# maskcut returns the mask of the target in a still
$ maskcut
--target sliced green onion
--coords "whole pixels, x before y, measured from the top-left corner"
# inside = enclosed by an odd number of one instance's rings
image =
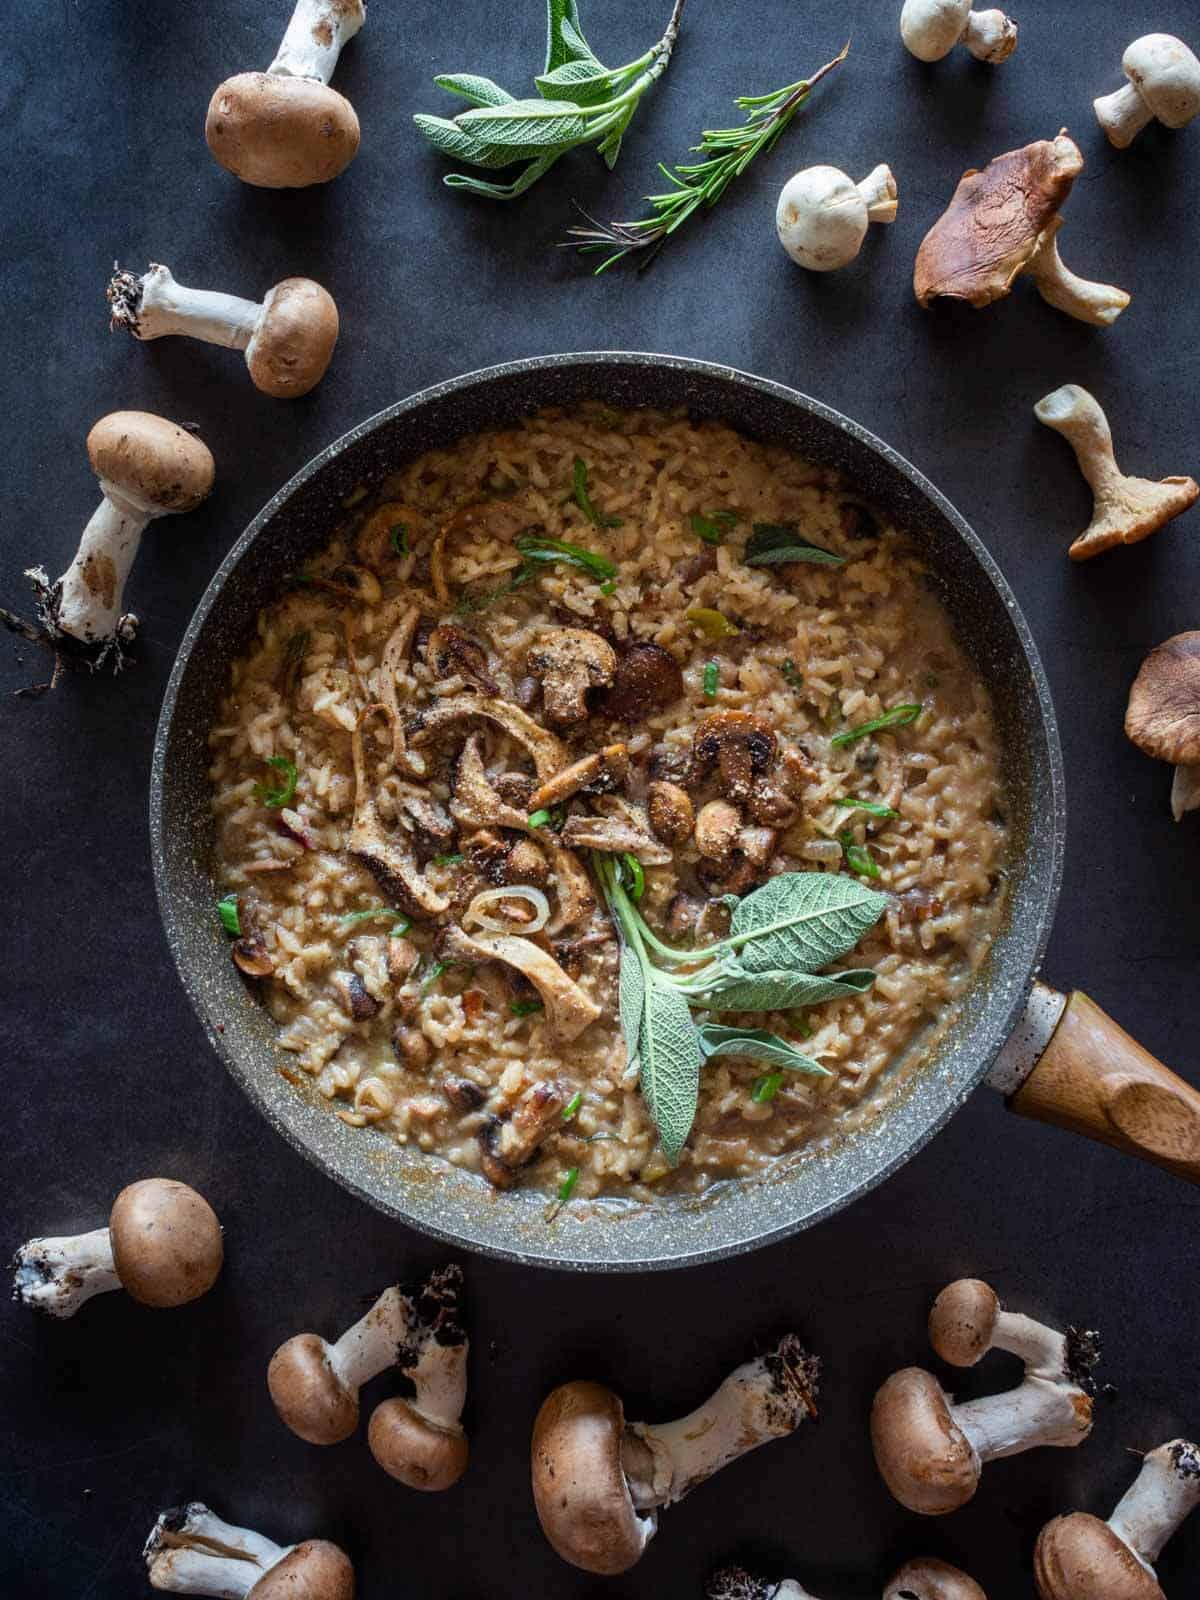
[[[903,703],[892,708],[881,716],[851,728],[833,737],[830,742],[834,747],[844,747],[868,735],[913,723],[921,714],[923,707],[920,703]]]
[[[705,665],[703,673],[703,691],[705,696],[709,698],[715,698],[718,692],[719,680],[719,663],[715,660],[710,660]]]
[[[693,533],[703,541],[711,545],[718,546],[723,543],[726,533],[738,520],[737,514],[727,510],[720,510],[704,515],[697,513],[691,515],[690,522]]]
[[[447,866],[456,865],[462,862],[464,858],[462,853],[449,853],[445,854],[440,854],[433,857],[431,863],[436,866]]]
[[[568,1201],[573,1193],[579,1178],[579,1167],[572,1167],[566,1172],[557,1192],[558,1202],[563,1203]]]
[[[435,961],[428,971],[420,986],[420,991],[423,995],[432,985],[447,969],[448,963],[441,961]]]
[[[577,504],[586,517],[595,525],[602,528],[614,528],[622,525],[622,519],[605,515],[599,512],[591,500],[588,484],[588,466],[582,458],[576,457],[573,466],[573,495]]]
[[[523,1017],[534,1014],[543,1010],[544,1006],[542,1000],[529,999],[525,1000],[514,1000],[510,1002],[510,1013],[516,1017]]]
[[[535,829],[547,826],[552,820],[550,810],[541,808],[527,815],[528,826]]]
[[[627,887],[630,898],[636,903],[642,899],[645,889],[645,874],[641,861],[634,855],[625,851],[620,857],[623,877],[627,879]]]
[[[616,584],[616,579],[609,579],[599,585],[599,590],[600,594],[606,597],[610,596],[615,592]]]
[[[832,803],[837,807],[853,811],[860,810],[874,817],[881,818],[896,818],[899,814],[897,810],[883,804],[858,799],[851,797],[835,798]]]
[[[266,759],[266,764],[278,770],[283,776],[282,787],[269,787],[264,784],[257,784],[254,789],[254,798],[269,809],[277,809],[289,806],[296,793],[298,774],[296,765],[286,757],[275,756]]]
[[[393,926],[389,931],[389,936],[396,937],[406,934],[411,929],[411,922],[400,912],[391,907],[383,906],[376,906],[344,915],[340,920],[341,926],[350,926],[377,918],[393,919]]]
[[[583,1104],[583,1093],[580,1091],[575,1094],[563,1109],[562,1118],[564,1122],[570,1122],[576,1115]]]
[[[879,868],[868,850],[862,845],[855,843],[848,829],[838,835],[846,862],[852,872],[862,877],[877,878],[881,876]]]
[[[752,1101],[760,1104],[772,1101],[775,1097],[784,1080],[784,1075],[779,1073],[762,1076],[755,1082],[752,1092]]]
[[[554,564],[562,563],[579,567],[604,580],[615,578],[618,570],[615,563],[598,553],[566,541],[533,534],[518,536],[514,546],[523,556],[528,570],[517,575],[509,587],[516,587],[534,577],[534,563]]]
[[[216,903],[222,925],[226,933],[234,937],[240,937],[242,932],[239,913],[238,896],[236,892],[231,892]]]
[[[798,688],[803,682],[803,675],[792,659],[788,658],[781,665],[780,672],[791,688]]]
[[[707,639],[713,640],[739,635],[741,629],[719,611],[705,607],[697,607],[688,610],[685,614],[686,619]]]
[[[409,554],[408,537],[408,524],[399,521],[390,528],[390,541],[392,549],[397,555],[402,556]]]

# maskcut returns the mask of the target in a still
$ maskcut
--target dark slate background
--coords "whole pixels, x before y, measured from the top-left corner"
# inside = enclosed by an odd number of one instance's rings
[[[7,34],[0,69],[6,448],[0,487],[0,599],[22,603],[26,564],[63,570],[96,497],[82,442],[94,419],[121,406],[198,422],[219,463],[217,492],[199,514],[152,527],[128,592],[145,621],[137,668],[116,681],[74,677],[51,699],[7,698],[46,666],[39,653],[0,638],[6,905],[3,1241],[97,1226],[123,1182],[159,1171],[196,1183],[226,1223],[229,1264],[209,1297],[176,1313],[152,1313],[110,1294],[62,1326],[0,1309],[0,1594],[118,1600],[144,1592],[139,1549],[158,1509],[195,1496],[281,1540],[329,1535],[353,1553],[363,1596],[697,1596],[712,1564],[737,1556],[835,1599],[873,1596],[898,1558],[926,1549],[966,1564],[996,1598],[1030,1594],[1030,1547],[1044,1518],[1070,1506],[1107,1513],[1147,1446],[1200,1426],[1195,1191],[1157,1171],[1013,1118],[985,1091],[903,1173],[841,1217],[770,1252],[676,1276],[579,1279],[470,1260],[472,1469],[455,1492],[417,1499],[374,1468],[361,1437],[324,1453],[289,1436],[269,1408],[263,1373],[276,1343],[304,1326],[334,1334],[393,1276],[423,1271],[439,1252],[346,1196],[265,1129],[210,1054],[172,969],[155,913],[146,832],[146,790],[155,717],[176,644],[210,574],[241,528],[281,482],[348,426],[420,386],[508,357],[595,347],[657,349],[723,361],[805,389],[887,437],[950,495],[1000,559],[1042,647],[1062,722],[1071,807],[1066,883],[1046,972],[1084,985],[1162,1057],[1196,1081],[1197,819],[1176,828],[1167,814],[1168,770],[1139,756],[1120,733],[1127,687],[1146,649],[1198,620],[1200,514],[1146,544],[1076,569],[1064,550],[1088,516],[1088,495],[1064,443],[1033,422],[1033,401],[1067,379],[1090,385],[1108,406],[1123,463],[1151,475],[1196,470],[1200,124],[1176,136],[1154,127],[1123,155],[1106,147],[1090,99],[1117,86],[1123,44],[1152,27],[1200,37],[1200,5],[1020,0],[1021,49],[998,70],[955,57],[925,69],[901,49],[895,1],[690,0],[675,64],[639,113],[615,175],[578,152],[517,207],[491,207],[450,194],[408,115],[443,108],[432,73],[474,68],[521,89],[541,63],[540,6],[377,0],[336,81],[362,115],[363,151],[346,176],[327,189],[277,195],[242,187],[210,161],[201,133],[208,96],[223,76],[269,62],[285,14],[246,0],[148,6],[63,0]],[[636,1417],[663,1418],[691,1405],[757,1342],[791,1325],[826,1359],[822,1423],[739,1463],[671,1512],[637,1572],[607,1585],[566,1569],[540,1539],[527,1488],[528,1426],[544,1392],[571,1375],[611,1381]],[[974,1504],[926,1525],[894,1506],[874,1474],[864,1427],[872,1390],[896,1366],[927,1359],[923,1317],[937,1288],[963,1272],[988,1276],[1015,1306],[1103,1327],[1115,1398],[1080,1451],[1045,1451],[990,1466]],[[1068,123],[1089,162],[1067,207],[1066,261],[1134,291],[1133,308],[1107,333],[1062,318],[1025,285],[992,310],[917,309],[909,285],[914,250],[965,168]],[[144,347],[106,332],[103,289],[111,262],[167,261],[183,282],[257,295],[286,274],[312,274],[336,295],[345,330],[331,372],[316,394],[290,406],[256,395],[236,354],[172,339]],[[700,125],[734,120],[729,101],[815,69],[853,32],[854,52],[774,152],[641,279],[617,271],[596,282],[556,243],[576,201],[602,215],[632,216],[658,159],[681,159]],[[821,279],[791,267],[772,236],[776,192],[795,167],[828,160],[859,176],[882,158],[897,172],[901,214],[846,271]],[[588,34],[606,59],[629,60],[656,37],[667,1],[584,0]],[[1194,1592],[1200,1517],[1160,1564],[1168,1595]],[[969,1394],[1013,1382],[1016,1366],[999,1356],[955,1385]]]

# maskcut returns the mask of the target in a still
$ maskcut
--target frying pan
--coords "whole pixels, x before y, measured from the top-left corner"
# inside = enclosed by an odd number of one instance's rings
[[[587,1270],[664,1269],[744,1252],[813,1225],[882,1181],[926,1143],[989,1072],[1015,1109],[1140,1154],[1200,1183],[1200,1095],[1162,1068],[1081,993],[1066,998],[1035,982],[1060,887],[1065,815],[1061,754],[1048,685],[1025,620],[995,563],[962,517],[913,467],[870,433],[811,398],[732,369],[661,355],[605,352],[539,358],[493,367],[423,391],[356,427],[314,459],[265,506],[221,564],[187,629],[168,685],[155,743],[151,789],[151,834],[157,893],[168,942],[190,998],[227,1069],[275,1129],[322,1170],[383,1212],[444,1241],[526,1263]],[[270,1019],[234,968],[213,907],[207,737],[227,682],[228,663],[249,642],[259,607],[276,597],[283,577],[326,542],[346,496],[361,483],[373,486],[407,460],[480,429],[507,425],[545,405],[570,405],[588,397],[618,406],[680,407],[839,470],[857,491],[905,530],[927,564],[964,647],[992,690],[1004,757],[1011,845],[1010,905],[990,958],[965,995],[959,1017],[934,1054],[865,1126],[754,1181],[718,1185],[702,1198],[663,1199],[652,1205],[567,1206],[548,1224],[543,1196],[518,1189],[498,1197],[477,1178],[368,1129],[349,1129],[316,1094],[284,1081]]]

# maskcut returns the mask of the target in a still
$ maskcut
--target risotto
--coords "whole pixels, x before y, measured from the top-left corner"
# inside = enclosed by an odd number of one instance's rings
[[[502,1189],[518,1183],[556,1194],[646,1199],[754,1174],[876,1114],[946,1029],[1004,914],[1006,834],[995,727],[986,690],[964,656],[914,552],[831,471],[684,415],[590,407],[550,412],[425,455],[351,503],[329,543],[260,615],[254,645],[236,662],[211,744],[217,880],[235,956],[275,1018],[284,1076],[310,1079],[344,1123],[414,1144]],[[837,875],[884,897],[851,956],[858,988],[823,1003],[749,1014],[693,1010],[715,1036],[733,1028],[770,1033],[811,1066],[793,1072],[752,1054],[712,1053],[702,1066],[691,1131],[676,1161],[668,1160],[620,1023],[621,936],[605,897],[614,880],[687,980],[689,956],[724,938],[736,903],[784,873]]]

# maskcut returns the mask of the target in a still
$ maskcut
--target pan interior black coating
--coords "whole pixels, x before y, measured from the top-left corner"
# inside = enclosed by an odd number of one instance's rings
[[[811,1225],[886,1178],[942,1125],[985,1073],[1016,1017],[1042,955],[1060,882],[1064,819],[1061,755],[1047,684],[1024,619],[1000,573],[964,520],[908,463],[860,427],[801,394],[727,368],[652,354],[600,353],[539,358],[485,370],[417,394],[362,424],[319,455],[266,505],[219,568],[186,632],[165,698],[154,751],[151,792],[152,849],[160,908],[173,957],[211,1041],[233,1076],[275,1128],[326,1173],[386,1213],[455,1244],[522,1261],[585,1270],[662,1269],[747,1250]],[[208,860],[211,838],[206,736],[227,683],[228,663],[248,642],[259,607],[277,595],[281,579],[327,540],[345,499],[360,483],[375,484],[410,458],[478,430],[504,425],[547,405],[568,405],[586,397],[618,406],[681,407],[840,470],[857,491],[908,530],[935,575],[963,643],[992,690],[1003,745],[1012,837],[1011,910],[988,962],[966,996],[961,1017],[927,1068],[867,1127],[757,1182],[720,1185],[698,1200],[667,1200],[650,1207],[568,1207],[547,1224],[544,1196],[516,1191],[497,1198],[476,1178],[368,1130],[351,1129],[281,1077],[273,1025],[234,967],[216,915]]]

